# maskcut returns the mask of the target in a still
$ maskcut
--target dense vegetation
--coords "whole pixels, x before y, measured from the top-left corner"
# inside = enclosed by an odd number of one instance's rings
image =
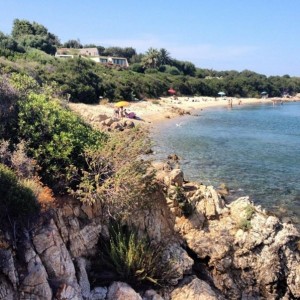
[[[180,61],[172,58],[166,49],[156,49],[150,48],[145,54],[137,54],[134,48],[110,47],[106,48],[98,45],[82,45],[79,40],[70,40],[62,45],[57,36],[51,33],[41,24],[15,19],[11,36],[0,33],[0,54],[2,58],[0,62],[1,73],[21,72],[32,77],[40,84],[47,82],[49,86],[58,85],[57,93],[75,102],[98,103],[99,97],[107,98],[111,101],[119,99],[131,100],[149,98],[156,98],[167,95],[167,90],[171,87],[182,95],[194,95],[217,96],[219,91],[224,91],[228,96],[245,97],[260,97],[262,92],[266,92],[270,96],[281,96],[285,94],[293,95],[300,92],[300,78],[287,76],[267,76],[247,70],[241,72],[233,71],[218,71],[198,68],[191,62]],[[129,69],[118,67],[109,67],[98,64],[83,57],[79,57],[75,59],[61,60],[53,57],[57,47],[79,48],[86,47],[97,47],[100,55],[109,55],[125,57],[131,62]]]

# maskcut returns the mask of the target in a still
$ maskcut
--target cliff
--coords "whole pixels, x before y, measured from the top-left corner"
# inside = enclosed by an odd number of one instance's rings
[[[65,202],[46,217],[42,218],[32,231],[26,233],[24,238],[15,249],[9,245],[11,237],[5,236],[8,241],[0,246],[0,299],[73,299],[106,300],[136,299],[151,300],[169,299],[174,300],[187,299],[291,299],[300,298],[300,234],[292,224],[283,223],[276,217],[268,214],[261,208],[252,204],[247,197],[240,198],[228,204],[213,187],[184,181],[182,170],[171,168],[169,164],[154,163],[152,167],[156,169],[156,178],[160,188],[153,193],[153,202],[150,207],[137,211],[134,218],[130,218],[129,225],[147,233],[152,240],[166,245],[164,257],[172,263],[172,270],[176,275],[167,287],[155,289],[145,288],[134,289],[124,282],[116,281],[95,286],[91,269],[101,237],[108,237],[108,220],[99,203],[90,206],[76,202]],[[104,274],[106,270],[102,268],[99,272]]]

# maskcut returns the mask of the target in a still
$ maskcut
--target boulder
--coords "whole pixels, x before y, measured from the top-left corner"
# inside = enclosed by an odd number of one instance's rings
[[[195,276],[186,279],[181,283],[179,287],[176,288],[172,291],[170,299],[173,300],[218,300],[225,299],[222,297],[217,295],[210,286],[209,284],[201,280]]]
[[[123,130],[123,126],[118,122],[115,122],[111,124],[110,127],[112,130]]]
[[[165,300],[162,297],[153,290],[147,290],[144,295],[143,298],[143,300]]]
[[[121,282],[115,282],[108,288],[107,300],[142,300],[141,296],[132,289],[128,284]]]
[[[165,178],[165,184],[169,186],[170,185],[182,186],[184,181],[183,173],[181,169],[173,169]]]
[[[107,126],[111,126],[115,121],[113,118],[109,118],[105,120],[104,120],[103,124]]]
[[[96,287],[96,288],[92,290],[89,296],[88,300],[106,300],[107,293],[108,291],[106,287]]]
[[[78,292],[76,288],[75,288],[71,285],[66,284],[62,284],[58,289],[56,295],[56,299],[59,300],[81,300],[83,299],[81,295]],[[44,298],[39,298],[42,299]]]
[[[192,268],[194,264],[194,260],[190,258],[184,249],[180,247],[180,245],[176,243],[172,243],[167,247],[163,254],[163,260],[166,262],[171,262],[170,266],[171,266],[172,273],[174,277],[169,283],[175,285],[179,282],[178,281],[182,279],[184,275],[193,273],[192,272]]]
[[[128,128],[132,128],[136,126],[135,125],[133,121],[127,120],[123,123],[125,123],[124,126],[124,127]]]

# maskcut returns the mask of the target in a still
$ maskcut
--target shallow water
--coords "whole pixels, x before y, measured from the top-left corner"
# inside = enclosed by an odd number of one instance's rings
[[[293,102],[274,106],[269,104],[237,106],[232,109],[220,108],[209,109],[200,112],[198,116],[191,116],[170,120],[153,131],[153,138],[156,144],[154,148],[155,156],[164,160],[169,153],[176,153],[181,159],[181,166],[187,179],[199,181],[217,187],[222,183],[227,184],[233,197],[248,195],[255,203],[260,204],[273,212],[287,214],[292,217],[296,222],[300,222],[300,102]]]

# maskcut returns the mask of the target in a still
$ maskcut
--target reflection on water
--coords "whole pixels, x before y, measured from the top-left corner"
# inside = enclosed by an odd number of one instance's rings
[[[299,180],[300,166],[300,103],[293,102],[274,106],[270,105],[244,106],[235,107],[231,110],[219,108],[204,111],[200,117],[182,117],[180,127],[176,126],[177,120],[171,120],[153,132],[153,137],[156,143],[154,149],[157,157],[163,159],[170,153],[177,153],[181,159],[181,164],[187,178],[216,186],[223,182],[233,191],[234,196],[249,195],[254,202],[259,203],[273,211],[283,211],[288,210],[290,214],[300,221],[300,184]]]

